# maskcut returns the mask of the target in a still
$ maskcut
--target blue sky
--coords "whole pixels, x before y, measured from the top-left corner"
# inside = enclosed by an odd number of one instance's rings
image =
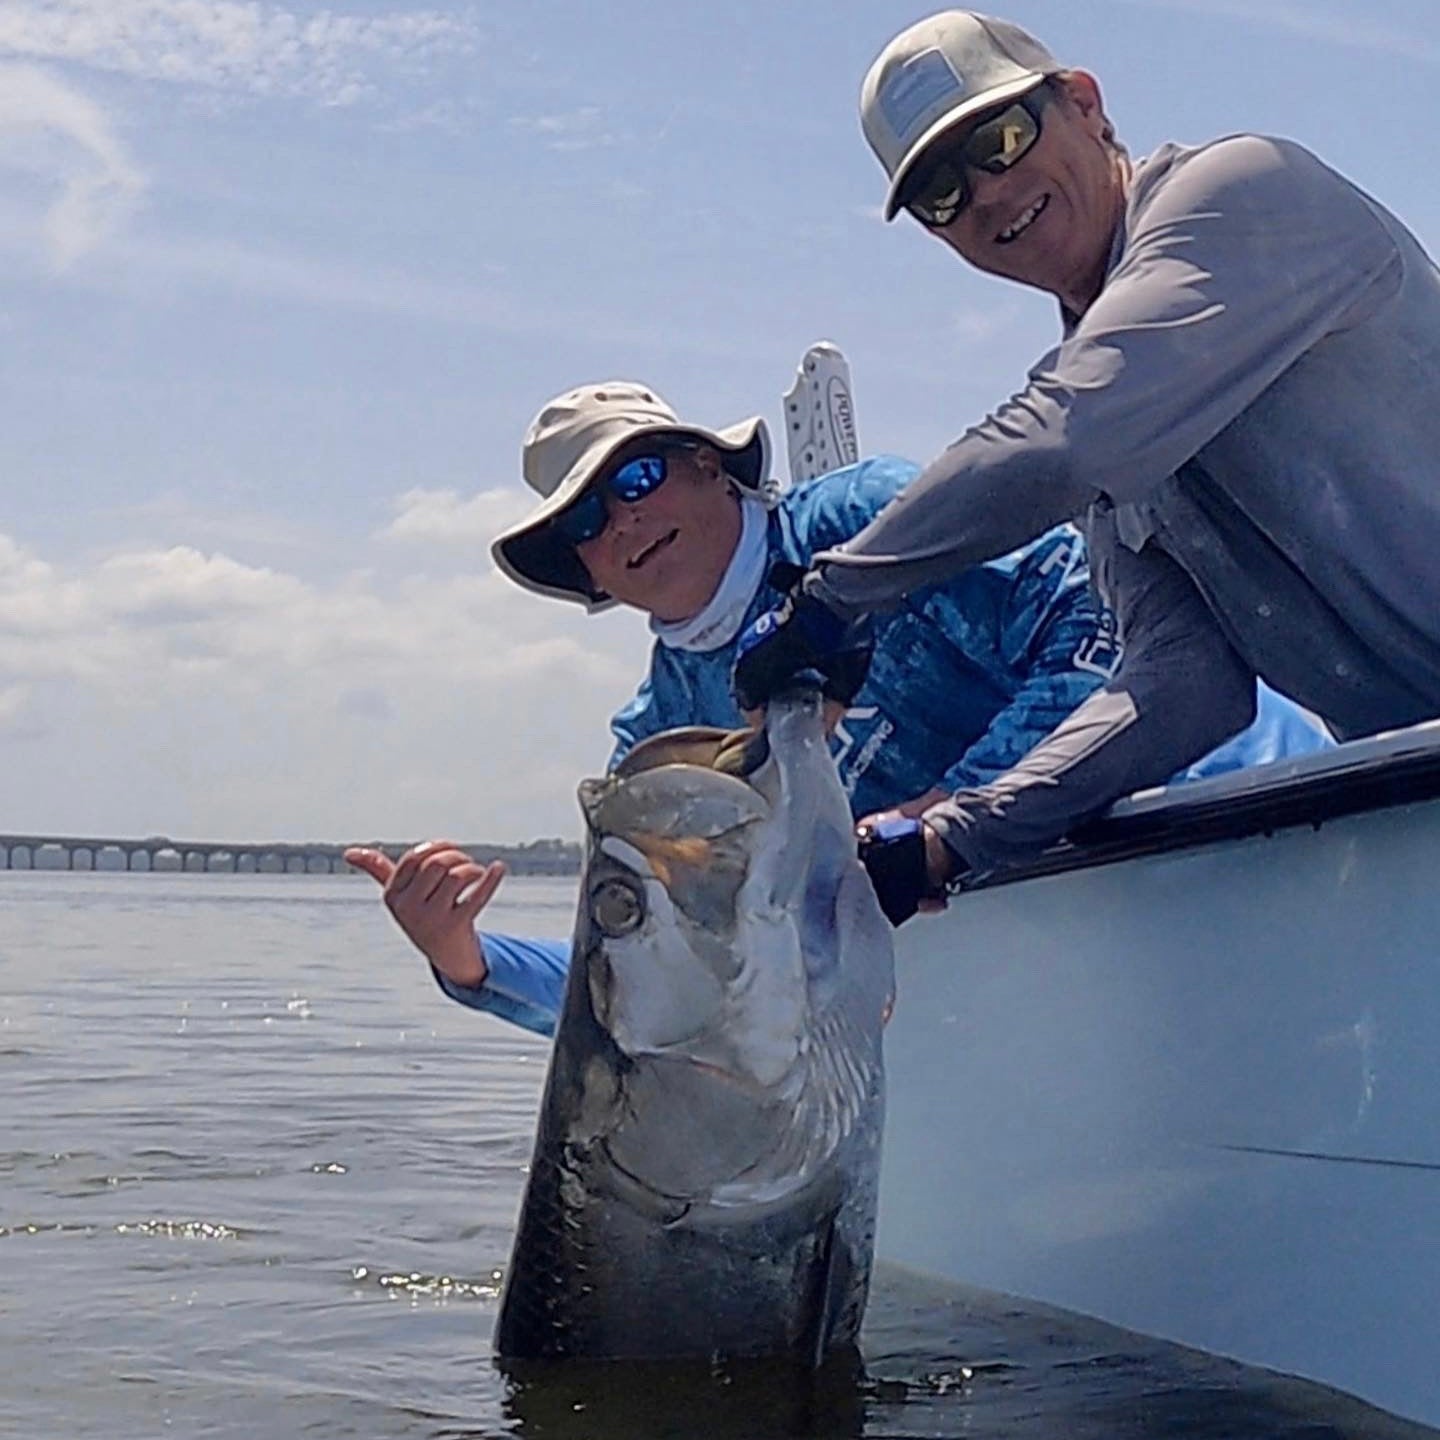
[[[766,3],[308,4],[229,0],[0,0],[0,380],[5,394],[0,538],[0,827],[236,838],[454,835],[498,840],[577,832],[574,783],[607,755],[606,719],[641,674],[649,636],[635,615],[598,616],[521,593],[492,570],[487,539],[527,507],[517,468],[520,433],[543,400],[569,385],[616,376],[646,379],[697,421],[721,425],[759,411],[778,426],[778,398],[807,342],[829,336],[851,354],[862,447],[925,458],[1018,386],[1056,327],[1046,299],[969,272],[909,222],[880,223],[883,178],[859,136],[854,96],[884,40],[930,8],[850,0],[827,7]],[[1440,252],[1440,6],[1433,0],[1021,0],[1000,11],[1100,78],[1110,113],[1133,152],[1249,128],[1298,138],[1372,192]]]

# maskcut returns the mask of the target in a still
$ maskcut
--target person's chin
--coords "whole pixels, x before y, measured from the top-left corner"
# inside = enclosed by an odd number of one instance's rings
[[[1064,265],[1061,256],[1048,252],[1006,257],[1010,263],[1004,273],[1014,282],[1046,292],[1057,293],[1057,277],[1064,273]]]
[[[638,599],[634,602],[652,616],[667,623],[673,623],[671,617],[684,614],[684,597],[673,583],[666,583],[668,577],[656,576],[646,576],[644,584],[636,588],[643,592],[643,599]]]

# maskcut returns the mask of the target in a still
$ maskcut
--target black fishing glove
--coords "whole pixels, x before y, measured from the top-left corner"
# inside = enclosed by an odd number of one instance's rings
[[[778,607],[762,615],[744,631],[738,643],[731,684],[739,708],[749,711],[765,705],[775,693],[803,672],[815,672],[826,696],[848,706],[864,682],[873,650],[872,628],[867,618],[848,622],[800,588],[805,573],[800,567],[781,561],[771,568],[769,583],[787,595]]]

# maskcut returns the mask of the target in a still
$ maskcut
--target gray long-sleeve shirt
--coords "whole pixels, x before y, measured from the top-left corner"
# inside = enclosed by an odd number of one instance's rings
[[[1088,533],[1097,582],[1120,622],[1126,657],[1112,684],[998,785],[962,795],[937,818],[948,842],[978,870],[1058,836],[1129,789],[1160,780],[1244,719],[1244,691],[1251,671],[1324,717],[1345,737],[1440,715],[1440,271],[1392,214],[1302,148],[1288,141],[1237,135],[1192,150],[1168,145],[1135,167],[1103,290],[1082,317],[1065,316],[1064,340],[1033,369],[1024,390],[962,436],[852,542],[819,556],[815,593],[845,612],[882,608],[903,593],[1008,550],[1063,519],[1078,518]]]

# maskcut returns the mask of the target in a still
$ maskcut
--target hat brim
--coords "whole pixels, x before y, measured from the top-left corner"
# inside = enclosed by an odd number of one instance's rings
[[[888,222],[893,220],[901,207],[900,194],[912,171],[928,149],[949,132],[977,114],[1028,93],[1043,83],[1053,72],[1031,73],[993,87],[984,93],[971,97],[960,106],[937,119],[914,142],[893,175],[885,204],[884,219]]]
[[[497,566],[516,583],[533,592],[581,603],[591,612],[614,604],[612,597],[596,587],[572,546],[558,536],[550,523],[581,496],[616,451],[647,435],[682,437],[711,446],[720,454],[724,470],[744,489],[757,492],[769,475],[771,446],[764,419],[753,417],[715,432],[698,426],[660,423],[640,425],[594,446],[570,471],[562,484],[522,521],[506,530],[492,542],[491,552]]]

